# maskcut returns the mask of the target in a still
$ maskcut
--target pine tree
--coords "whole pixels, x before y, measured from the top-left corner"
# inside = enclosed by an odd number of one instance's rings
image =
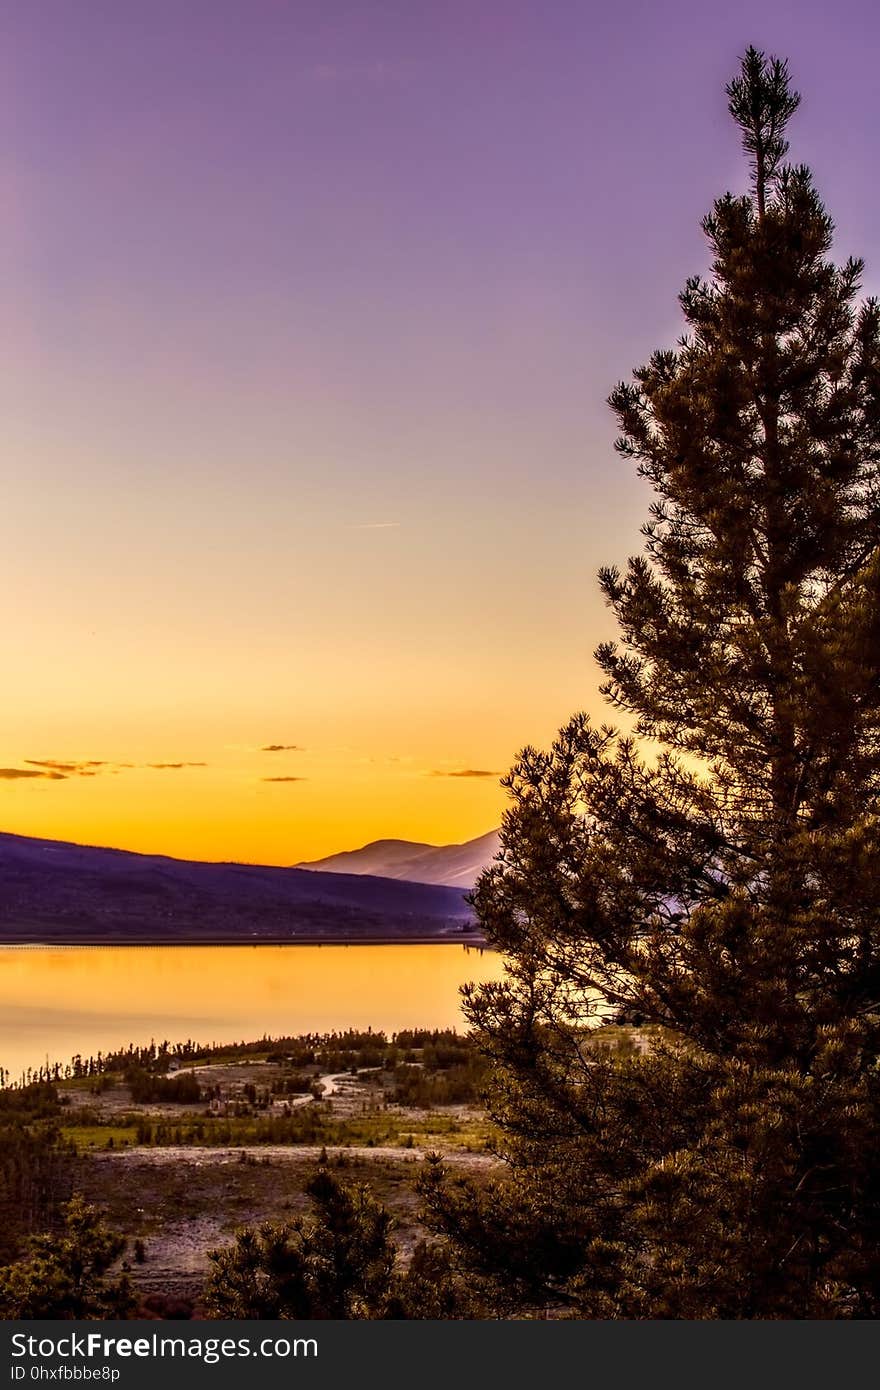
[[[394,1263],[394,1248],[389,1238],[391,1221],[388,1211],[362,1186],[346,1188],[321,1164],[305,1188],[315,1209],[313,1218],[300,1218],[289,1225],[266,1224],[258,1229],[250,1228],[240,1231],[233,1247],[209,1252],[212,1268],[205,1297],[211,1316],[239,1318],[370,1318],[385,1299]]]
[[[880,1308],[880,311],[874,300],[859,301],[861,263],[830,261],[833,227],[806,168],[786,164],[786,128],[799,103],[785,64],[750,48],[726,94],[751,168],[751,192],[719,199],[703,224],[713,258],[709,279],[691,278],[679,298],[688,329],[674,350],[659,351],[609,398],[622,430],[617,447],[655,490],[642,554],[599,578],[622,635],[597,649],[607,701],[630,719],[630,735],[576,716],[547,753],[526,747],[509,777],[500,859],[480,879],[474,898],[481,925],[510,962],[507,982],[469,992],[466,1007],[493,1065],[492,1112],[500,1128],[507,1176],[488,1197],[431,1167],[422,1183],[435,1219],[456,1240],[461,1261],[491,1282],[508,1309],[551,1306],[586,1317],[877,1317]],[[641,1024],[648,1051],[617,1055],[599,1046],[608,1017]]]
[[[306,1187],[314,1212],[287,1225],[271,1224],[240,1230],[233,1246],[208,1252],[212,1267],[206,1290],[206,1306],[210,1317],[240,1319],[445,1319],[466,1317],[475,1309],[466,1289],[459,1284],[443,1247],[419,1243],[405,1272],[396,1268],[397,1250],[391,1238],[392,1218],[365,1185],[346,1186],[328,1171],[325,1155]]]
[[[114,1276],[110,1273],[126,1246],[125,1238],[107,1228],[97,1208],[88,1204],[78,1193],[63,1208],[64,1222],[63,1231],[31,1237],[29,1257],[0,1269],[0,1319],[81,1319],[128,1318],[136,1305],[126,1272]]]

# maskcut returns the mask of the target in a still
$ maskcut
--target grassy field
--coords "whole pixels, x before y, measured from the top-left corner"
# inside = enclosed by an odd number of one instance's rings
[[[61,1133],[79,1152],[130,1147],[249,1147],[281,1144],[319,1146],[331,1148],[392,1146],[410,1149],[414,1146],[481,1153],[491,1151],[492,1128],[485,1118],[476,1113],[467,1115],[432,1113],[414,1116],[396,1113],[369,1112],[357,1117],[338,1117],[319,1110],[305,1121],[284,1122],[242,1118],[218,1121],[205,1117],[168,1116],[163,1119],[122,1123],[110,1116],[105,1123],[85,1122],[62,1124]]]
[[[137,1128],[135,1124],[125,1125],[109,1123],[105,1124],[89,1124],[61,1125],[61,1136],[73,1145],[78,1152],[85,1152],[98,1149],[123,1148],[137,1144]]]

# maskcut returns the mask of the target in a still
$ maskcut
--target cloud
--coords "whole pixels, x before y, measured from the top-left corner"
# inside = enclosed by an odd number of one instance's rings
[[[435,770],[427,774],[433,777],[462,778],[495,778],[501,776],[501,772],[489,770],[467,768],[465,769],[447,771],[441,770]]]
[[[301,752],[305,750],[299,746],[295,745],[276,744],[265,745],[261,747],[260,751],[272,753],[284,751],[294,751]]]
[[[10,780],[42,778],[48,780],[63,780],[74,777],[94,777],[107,774],[117,775],[122,771],[145,767],[155,770],[175,770],[208,766],[203,762],[159,762],[145,765],[123,762],[112,762],[107,760],[41,759],[24,758],[25,767],[0,769],[0,780]]]
[[[162,762],[145,765],[150,769],[155,770],[178,770],[188,768],[200,768],[208,765],[204,762]]]
[[[92,777],[98,775],[99,770],[110,766],[107,762],[100,760],[84,760],[72,761],[52,759],[46,760],[23,759],[28,766],[46,770],[64,776],[81,776]]]
[[[32,769],[8,768],[0,768],[0,780],[36,779],[55,780],[66,780],[66,774],[56,770],[40,771]]]
[[[294,783],[308,780],[307,778],[294,776],[275,776],[260,779],[264,782],[271,783]]]

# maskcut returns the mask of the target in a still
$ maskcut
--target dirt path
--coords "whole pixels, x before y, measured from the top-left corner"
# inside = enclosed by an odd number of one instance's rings
[[[317,1084],[322,1087],[321,1100],[340,1093],[341,1088],[340,1083],[346,1079],[355,1082],[357,1078],[350,1073],[320,1074],[316,1079]],[[287,1103],[293,1108],[301,1107],[312,1102],[313,1098],[311,1092],[303,1095],[288,1099]]]
[[[133,1146],[111,1150],[96,1151],[89,1156],[95,1163],[138,1163],[159,1167],[169,1165],[187,1165],[196,1167],[242,1162],[242,1156],[258,1162],[267,1158],[270,1163],[314,1164],[322,1151],[321,1146],[303,1145],[254,1145],[236,1147],[202,1146]],[[340,1155],[357,1160],[408,1163],[423,1160],[432,1149],[417,1147],[403,1149],[399,1146],[324,1146],[330,1159]],[[488,1170],[498,1162],[494,1155],[448,1150],[442,1153],[444,1163],[457,1168]]]
[[[380,1067],[360,1068],[356,1073],[346,1071],[341,1073],[321,1074],[314,1078],[315,1083],[321,1087],[320,1099],[325,1100],[331,1097],[347,1093],[357,1087],[358,1078],[373,1073],[381,1071]],[[210,1072],[224,1075],[233,1069],[216,1063],[207,1063],[194,1066],[176,1069],[165,1074],[165,1079],[175,1079],[187,1073],[194,1074]],[[311,1104],[315,1098],[310,1091],[293,1097],[285,1097],[287,1105],[292,1109]],[[234,1064],[239,1068],[255,1065],[247,1062]]]

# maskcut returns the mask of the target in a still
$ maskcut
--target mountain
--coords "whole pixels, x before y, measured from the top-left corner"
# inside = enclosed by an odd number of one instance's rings
[[[195,862],[0,833],[0,945],[19,942],[148,943],[290,941],[474,940],[477,934],[461,890],[393,879],[240,864]]]
[[[423,884],[445,885],[466,890],[472,888],[482,870],[498,853],[501,832],[494,830],[478,838],[459,845],[436,846],[403,840],[386,839],[372,842],[360,849],[336,854],[324,859],[298,864],[297,869],[353,875],[371,875]]]

